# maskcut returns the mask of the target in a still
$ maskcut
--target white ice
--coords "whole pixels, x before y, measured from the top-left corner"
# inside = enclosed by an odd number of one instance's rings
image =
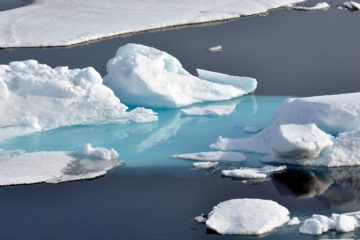
[[[330,7],[330,5],[326,2],[320,2],[316,4],[315,5],[310,7],[300,6],[294,6],[293,8],[294,10],[303,11],[325,11],[329,9]]]
[[[52,151],[34,152],[30,153],[19,151],[0,151],[0,186],[9,185],[41,183],[58,183],[60,182],[95,178],[104,175],[113,168],[121,164],[121,163],[118,159],[117,161],[118,155],[115,150],[102,148],[93,148],[90,144],[86,144],[80,151]]]
[[[185,159],[197,161],[246,161],[246,157],[243,153],[235,152],[227,151],[229,152],[215,151],[211,151],[209,152],[203,152],[193,153],[179,154],[173,155],[173,158]]]
[[[214,104],[210,105],[204,106],[185,108],[180,111],[186,115],[193,116],[227,116],[231,114],[235,109],[236,108],[236,104]]]
[[[356,11],[360,10],[360,3],[352,1],[346,1],[348,2],[344,2],[343,5],[344,8],[347,9],[351,10]]]
[[[218,52],[223,50],[222,46],[220,45],[212,47],[211,46],[208,50],[211,52]]]
[[[301,233],[313,235],[319,235],[329,231],[330,230],[335,230],[338,232],[351,232],[355,230],[359,225],[357,220],[355,217],[344,214],[334,214],[330,217],[315,214],[310,218],[305,220],[303,224],[299,229]]]
[[[220,234],[258,235],[261,235],[267,233],[289,221],[289,212],[286,208],[271,200],[253,199],[234,199],[222,202],[215,206],[208,216],[208,220],[206,222],[207,227],[214,230]]]
[[[52,68],[44,64],[40,64],[34,60],[28,60],[26,61],[12,62],[7,65],[0,65],[0,113],[2,117],[0,119],[0,139],[4,139],[37,131],[47,130],[63,126],[83,124],[89,124],[113,121],[117,121],[124,122],[129,121],[144,122],[157,120],[157,116],[153,111],[141,108],[128,112],[126,107],[114,94],[112,90],[103,84],[103,80],[98,72],[91,67],[82,69],[70,69],[67,67],[62,67]]]
[[[216,168],[218,166],[218,162],[207,162],[203,161],[205,162],[196,162],[192,164],[194,168],[202,170],[211,169]]]
[[[211,148],[225,151],[229,150],[246,151],[265,154],[264,161],[273,161],[283,163],[306,165],[334,167],[360,165],[360,132],[359,128],[360,124],[360,93],[351,93],[346,94],[301,98],[292,98],[285,101],[274,114],[272,123],[260,132],[249,137],[236,139],[225,138],[220,136],[216,142],[210,145]]]
[[[256,86],[256,80],[251,78],[244,78],[225,75],[206,71],[206,80],[197,77],[192,75],[183,68],[181,64],[176,58],[165,52],[154,48],[138,44],[126,44],[118,49],[115,57],[109,60],[107,64],[107,74],[104,78],[105,84],[115,91],[115,93],[125,104],[137,106],[142,106],[154,108],[176,108],[209,101],[219,101],[232,99],[252,92]]]
[[[291,225],[289,226],[295,225],[299,225],[301,222],[298,217],[294,217],[290,219],[287,223],[287,225]]]
[[[244,167],[236,169],[226,170],[222,170],[221,173],[223,176],[236,178],[249,179],[257,179],[266,178],[270,175],[274,173],[282,172],[286,170],[286,166],[280,166],[276,167],[272,166],[264,166],[266,167],[258,168],[252,168]]]
[[[145,1],[139,0],[128,1],[124,0],[102,0],[100,5],[98,0],[74,0],[70,1],[56,0],[35,0],[33,4],[10,10],[0,12],[0,48],[9,47],[61,46],[65,46],[102,38],[122,34],[187,24],[208,22],[264,13],[271,9],[278,8],[288,4],[301,2],[301,0],[228,0],[216,1],[218,0],[199,1],[185,0],[181,1],[173,0],[166,0],[162,1],[152,0]]]
[[[196,222],[201,223],[206,223],[207,219],[202,213],[200,216],[196,216],[194,219]]]

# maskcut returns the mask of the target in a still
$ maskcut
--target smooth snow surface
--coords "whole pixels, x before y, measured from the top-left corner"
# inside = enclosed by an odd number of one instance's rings
[[[136,106],[141,106],[155,108],[177,108],[208,101],[219,101],[232,99],[249,93],[253,91],[256,86],[256,79],[236,77],[206,71],[211,79],[204,80],[192,75],[185,70],[177,59],[169,54],[154,48],[138,44],[126,44],[118,49],[115,57],[109,60],[107,64],[107,70],[108,74],[104,77],[105,84],[114,90],[115,94],[126,104]]]
[[[249,179],[255,179],[266,178],[271,174],[284,171],[286,170],[286,166],[280,166],[276,167],[272,166],[264,166],[266,167],[258,168],[250,168],[244,167],[236,169],[228,170],[222,170],[221,173],[223,176],[236,178]]]
[[[350,216],[346,214],[334,214],[330,217],[315,214],[310,218],[305,220],[303,224],[299,229],[301,233],[313,235],[319,235],[324,233],[330,230],[335,230],[338,232],[351,232],[355,230],[359,225],[357,220],[354,216]]]
[[[299,225],[301,222],[298,217],[294,217],[290,219],[287,223],[287,225],[292,225],[290,226],[295,225]]]
[[[198,107],[192,107],[184,109],[180,111],[186,115],[193,116],[225,116],[229,115],[235,110],[236,106],[236,104],[218,104],[216,105],[215,104],[211,105]]]
[[[98,0],[73,0],[69,1],[57,0],[37,0],[32,4],[7,11],[0,12],[0,47],[25,47],[48,46],[65,46],[116,35],[166,27],[186,24],[207,22],[263,13],[271,9],[281,7],[288,4],[301,2],[301,0],[228,0],[219,1],[215,0],[199,1],[185,0],[181,1],[171,0],[160,1],[152,0],[146,1],[136,0],[132,1],[120,0],[102,0],[100,5]]]
[[[218,166],[218,162],[197,162],[193,163],[193,166],[194,168],[203,170],[216,168]]]
[[[215,151],[211,151],[213,152],[203,152],[193,153],[179,154],[173,155],[173,158],[185,159],[199,161],[246,161],[247,157],[243,154],[238,152],[234,152],[228,151],[230,152]]]
[[[320,2],[313,6],[309,7],[301,6],[297,6],[293,7],[294,10],[303,11],[325,11],[330,8],[330,5],[326,2]]]
[[[153,121],[157,120],[157,116],[153,111],[141,108],[138,108],[130,112],[126,112],[127,108],[114,94],[112,90],[103,84],[103,81],[99,73],[91,67],[82,69],[69,69],[65,67],[52,68],[44,64],[40,64],[34,60],[29,60],[18,62],[12,62],[7,65],[0,65],[0,111],[1,115],[0,124],[0,139],[10,138],[16,136],[39,131],[52,129],[64,126],[83,124],[89,124],[113,121],[133,121],[140,122]]]
[[[224,151],[232,150],[258,153],[267,155],[262,160],[284,163],[303,165],[335,167],[360,165],[360,130],[358,130],[360,125],[360,93],[350,93],[346,94],[301,98],[292,98],[285,101],[274,114],[272,123],[260,132],[249,137],[236,139],[225,138],[220,136],[216,142],[210,145],[211,148]]]
[[[344,8],[354,11],[356,11],[360,10],[360,3],[352,1],[346,1],[348,2],[344,2],[343,5]]]
[[[46,152],[48,151],[28,153],[20,151],[0,151],[0,186],[9,185],[27,184],[40,183],[57,183],[67,181],[95,178],[106,174],[106,172],[121,164],[121,162],[117,160],[118,154],[113,149],[97,148],[93,148],[90,144],[86,144],[80,151],[67,152],[61,151]],[[90,152],[86,151],[90,149]]]
[[[326,133],[321,130],[314,124],[306,124],[302,125],[298,124],[283,124],[276,127],[274,127],[270,142],[270,147],[275,154],[282,157],[295,158],[316,158],[324,148],[332,145],[332,136]]]
[[[222,202],[215,206],[208,216],[208,220],[206,222],[207,227],[221,234],[257,235],[265,234],[282,225],[289,221],[289,212],[286,208],[271,200],[253,199],[234,199]]]
[[[212,47],[211,46],[208,50],[211,52],[218,52],[223,50],[222,46],[220,45]]]

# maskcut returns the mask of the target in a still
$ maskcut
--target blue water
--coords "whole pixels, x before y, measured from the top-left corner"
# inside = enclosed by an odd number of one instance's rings
[[[189,167],[191,163],[187,161],[170,158],[174,154],[204,151],[209,151],[209,145],[214,142],[220,135],[226,137],[239,137],[250,136],[242,130],[246,126],[253,126],[259,128],[267,126],[271,119],[272,113],[286,97],[253,96],[251,95],[227,102],[230,104],[234,102],[237,104],[236,110],[230,116],[220,117],[191,117],[183,115],[179,110],[164,110],[159,112],[159,121],[150,123],[140,124],[133,123],[129,124],[120,123],[116,124],[93,125],[87,126],[71,126],[17,138],[0,144],[0,148],[7,149],[21,149],[29,152],[38,151],[71,150],[79,149],[84,144],[88,142],[95,146],[113,148],[120,154],[120,157],[126,164],[120,168],[151,167],[159,167],[163,168],[176,167]],[[246,165],[256,165],[260,161],[252,161],[260,157],[254,154],[248,154],[249,160]]]

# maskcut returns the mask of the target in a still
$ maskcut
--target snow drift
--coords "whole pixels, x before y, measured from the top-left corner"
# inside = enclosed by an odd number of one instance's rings
[[[177,108],[208,101],[219,101],[232,99],[252,92],[255,90],[257,83],[255,79],[244,77],[237,77],[198,69],[200,78],[192,75],[184,69],[179,61],[174,57],[167,53],[157,49],[138,44],[126,44],[118,49],[114,58],[109,60],[107,66],[107,74],[104,78],[105,84],[114,90],[115,94],[127,105],[142,106],[154,108]]]
[[[40,64],[34,60],[29,60],[25,61],[12,62],[7,65],[0,65],[0,112],[1,116],[0,123],[0,139],[10,138],[16,136],[37,131],[47,130],[69,125],[88,124],[113,121],[131,121],[140,122],[153,121],[157,120],[156,114],[150,110],[139,108],[129,112],[126,107],[114,94],[112,90],[103,84],[103,80],[97,71],[90,67],[82,69],[70,69],[67,67],[60,67],[52,68],[44,64]]]

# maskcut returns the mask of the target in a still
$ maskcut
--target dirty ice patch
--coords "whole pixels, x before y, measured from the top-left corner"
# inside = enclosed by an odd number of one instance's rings
[[[330,5],[326,2],[322,2],[315,4],[316,5],[310,7],[302,6],[295,6],[294,5],[293,10],[302,11],[325,11],[329,9],[330,7]]]
[[[25,184],[44,183],[56,183],[75,180],[90,179],[105,175],[108,171],[121,164],[121,163],[118,159],[117,161],[118,155],[115,150],[103,148],[94,148],[88,143],[84,148],[78,151],[52,151],[34,152],[30,153],[19,151],[0,151],[0,186]]]
[[[254,91],[254,85],[256,89],[256,80],[251,78],[243,78],[214,73],[207,71],[205,80],[192,75],[184,69],[179,61],[174,57],[167,53],[157,49],[138,44],[126,44],[118,49],[114,58],[110,59],[107,64],[107,74],[104,78],[105,84],[114,90],[115,94],[127,105],[148,107],[155,108],[177,108],[208,101],[220,101],[227,100],[239,97]]]
[[[173,158],[182,159],[192,160],[197,161],[246,161],[246,157],[243,153],[228,151],[229,152],[215,151],[211,151],[209,152],[188,153],[184,154],[177,154],[173,155]]]
[[[270,166],[264,166],[266,167],[258,168],[250,168],[244,167],[236,169],[226,170],[222,170],[221,172],[222,176],[234,178],[249,179],[259,179],[266,178],[270,175],[274,173],[277,173],[282,172],[286,170],[286,166],[276,166],[278,167]]]
[[[289,212],[286,208],[271,200],[253,199],[234,199],[222,202],[215,206],[208,216],[208,220],[206,222],[207,227],[214,230],[220,234],[256,235],[261,235],[267,233],[289,221]]]
[[[271,9],[278,8],[288,4],[301,2],[301,0],[245,0],[241,1],[235,0],[227,0],[219,1],[215,0],[201,1],[186,0],[180,1],[174,0],[156,1],[152,0],[148,1],[136,0],[131,1],[123,0],[102,0],[100,5],[98,0],[74,0],[70,1],[56,0],[36,0],[34,3],[20,8],[0,12],[0,48],[11,47],[65,46],[116,35],[187,24],[208,22],[264,13]]]
[[[94,69],[90,67],[82,69],[70,69],[67,67],[59,67],[53,68],[44,64],[40,64],[34,60],[28,60],[26,61],[12,62],[7,65],[0,65],[0,112],[1,116],[0,123],[0,139],[4,139],[33,132],[47,130],[65,126],[83,124],[89,124],[113,121],[118,121],[122,122],[131,121],[140,122],[153,121],[157,120],[157,116],[153,111],[142,108],[138,108],[132,111],[127,111],[127,107],[116,97],[112,90],[103,84],[103,80],[98,72]]]

